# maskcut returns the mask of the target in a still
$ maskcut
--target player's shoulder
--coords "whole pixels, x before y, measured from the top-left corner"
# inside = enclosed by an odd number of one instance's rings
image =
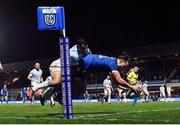
[[[117,70],[112,70],[112,73],[119,73],[119,74],[121,73]]]
[[[135,75],[135,72],[134,71],[130,71],[128,75]]]
[[[41,74],[43,72],[41,68],[39,71]]]
[[[71,47],[70,50],[70,51],[73,50],[77,50],[77,45],[75,45]]]
[[[52,69],[53,67],[53,69],[57,67],[60,67],[61,66],[60,62],[60,58],[56,60],[55,60],[51,63],[49,68]]]
[[[55,65],[60,64],[60,58],[55,60],[51,63],[51,65]]]
[[[106,80],[108,79],[104,79],[104,82],[108,81]]]
[[[35,69],[33,69],[29,72],[32,73],[36,72],[35,71]]]

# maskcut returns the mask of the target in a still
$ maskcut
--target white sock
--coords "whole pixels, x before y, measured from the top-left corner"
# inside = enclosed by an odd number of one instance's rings
[[[124,97],[124,102],[127,103],[126,97],[125,99]]]
[[[52,86],[51,81],[46,81],[44,82],[43,82],[33,87],[34,92],[35,91],[42,88],[47,87],[49,87],[51,84]]]
[[[52,104],[55,104],[53,97],[51,97],[51,100]]]
[[[111,101],[111,97],[108,97],[108,103],[112,102]]]

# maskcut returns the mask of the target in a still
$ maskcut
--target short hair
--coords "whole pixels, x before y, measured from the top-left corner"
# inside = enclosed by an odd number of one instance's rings
[[[134,69],[140,70],[140,68],[136,66],[135,65]]]
[[[130,61],[130,57],[128,53],[125,51],[123,51],[119,57],[118,58],[118,59],[122,59],[129,62]]]
[[[88,45],[86,40],[85,40],[81,38],[80,38],[76,40],[76,44],[79,46],[83,45],[81,44]]]

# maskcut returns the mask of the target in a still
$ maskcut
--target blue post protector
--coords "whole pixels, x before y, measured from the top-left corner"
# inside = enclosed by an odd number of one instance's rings
[[[64,117],[67,119],[72,119],[73,117],[73,113],[72,108],[73,110],[72,103],[72,95],[71,78],[70,64],[70,60],[69,43],[69,38],[67,37],[61,37],[63,38],[59,38],[60,49],[61,65],[62,81],[62,95],[63,105],[63,109]]]

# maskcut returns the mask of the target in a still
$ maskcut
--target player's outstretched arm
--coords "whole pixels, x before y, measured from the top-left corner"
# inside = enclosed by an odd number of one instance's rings
[[[134,90],[135,92],[139,92],[140,90],[140,88],[136,86],[134,86],[128,83],[123,79],[121,77],[120,73],[118,71],[114,71],[113,73],[112,71],[113,76],[117,82],[121,85],[125,85],[130,88]]]

